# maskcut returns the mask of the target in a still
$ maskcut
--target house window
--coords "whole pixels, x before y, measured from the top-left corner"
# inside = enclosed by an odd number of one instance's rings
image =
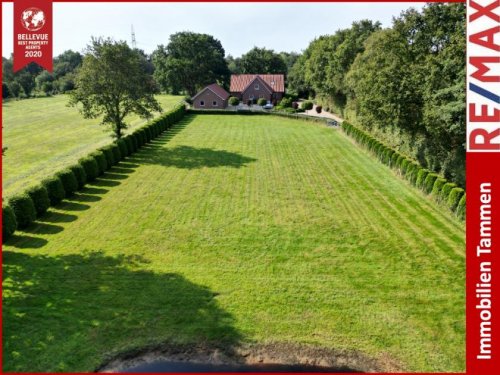
[[[205,106],[205,102],[203,100],[201,101],[200,102],[200,106]]]
[[[271,81],[271,86],[274,86],[275,82],[273,81]]]
[[[255,84],[254,87],[255,90],[259,90],[260,88],[259,84]]]
[[[217,101],[213,101],[212,104],[214,107],[217,106],[218,106],[218,102]]]

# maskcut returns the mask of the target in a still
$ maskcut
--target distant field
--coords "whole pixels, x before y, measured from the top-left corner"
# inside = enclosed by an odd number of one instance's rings
[[[200,115],[186,117],[174,130],[162,136],[50,212],[27,231],[20,231],[4,245],[3,346],[3,371],[92,371],[110,355],[160,342],[236,344],[241,343],[295,343],[360,351],[371,357],[396,363],[407,371],[460,372],[465,369],[465,250],[464,225],[355,144],[339,130],[308,122],[268,116],[234,116]]]
[[[111,141],[110,132],[104,127],[99,125],[100,119],[84,120],[75,107],[67,107],[68,96],[63,95],[51,97],[16,101],[10,100],[2,104],[3,145],[9,147],[3,160],[3,182],[4,196],[11,194],[43,178],[66,165],[76,160],[90,151]],[[165,111],[181,100],[179,96],[158,95],[157,98]],[[131,116],[126,119],[131,128],[135,127],[146,122],[137,116]]]

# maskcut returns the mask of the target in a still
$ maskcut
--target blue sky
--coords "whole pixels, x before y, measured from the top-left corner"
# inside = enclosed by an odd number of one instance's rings
[[[169,35],[179,31],[193,31],[211,34],[222,42],[227,54],[239,56],[255,46],[269,48],[278,51],[302,51],[316,36],[333,33],[338,29],[346,28],[354,21],[367,18],[376,21],[380,21],[385,28],[391,26],[392,18],[412,6],[420,9],[424,5],[420,3],[275,3],[238,3],[234,4],[222,3],[63,3],[57,2],[53,4],[54,10],[54,56],[70,48],[82,52],[92,36],[103,36],[131,42],[131,24],[134,26],[138,47],[150,54],[158,44],[167,44]],[[13,3],[4,3],[2,16],[3,56],[11,56],[13,41]]]

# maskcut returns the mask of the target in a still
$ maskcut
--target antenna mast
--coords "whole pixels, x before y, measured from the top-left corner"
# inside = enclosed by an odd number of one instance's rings
[[[131,25],[131,34],[132,48],[135,49],[137,48],[137,45],[135,33],[133,25]]]

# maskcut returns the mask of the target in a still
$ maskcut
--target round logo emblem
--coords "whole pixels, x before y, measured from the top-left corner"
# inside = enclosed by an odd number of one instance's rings
[[[31,7],[23,11],[21,15],[21,23],[27,30],[32,32],[40,30],[45,24],[46,18],[45,20],[45,15],[43,11],[37,8]]]

